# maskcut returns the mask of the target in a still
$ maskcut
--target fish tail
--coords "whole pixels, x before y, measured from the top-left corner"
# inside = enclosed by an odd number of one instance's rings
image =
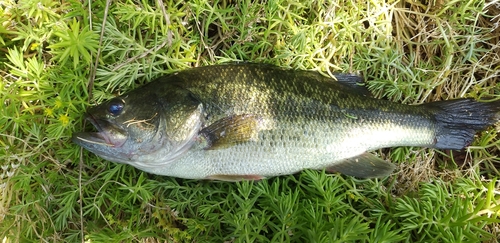
[[[456,100],[452,100],[434,102],[423,105],[434,111],[434,117],[437,123],[437,127],[434,148],[441,149],[449,149],[460,150],[470,145],[472,142],[477,131],[482,130],[494,124],[500,120],[500,101],[486,102],[479,102],[472,99],[460,99]]]

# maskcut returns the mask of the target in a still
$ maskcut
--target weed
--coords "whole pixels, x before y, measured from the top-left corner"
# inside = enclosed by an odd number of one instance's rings
[[[146,242],[389,242],[397,241],[494,242],[499,238],[500,197],[497,183],[500,144],[495,127],[481,133],[460,159],[456,152],[411,148],[399,148],[377,151],[381,157],[396,162],[400,168],[396,174],[382,180],[359,180],[349,177],[308,170],[298,174],[251,182],[232,183],[186,180],[149,175],[128,166],[107,162],[69,142],[72,132],[83,129],[82,115],[89,106],[137,87],[159,76],[192,67],[234,61],[264,62],[290,68],[315,70],[330,76],[336,72],[361,72],[367,81],[365,85],[375,96],[409,104],[464,97],[480,99],[498,99],[500,10],[498,2],[473,0],[459,1],[339,1],[224,1],[144,1],[128,0],[109,2],[100,0],[87,2],[42,0],[7,1],[0,2],[0,102],[0,235],[5,242],[29,241]]]

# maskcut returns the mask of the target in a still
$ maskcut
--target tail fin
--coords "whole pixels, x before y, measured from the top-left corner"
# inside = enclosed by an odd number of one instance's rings
[[[479,102],[472,99],[460,99],[456,100],[453,100],[434,102],[424,105],[435,111],[435,118],[437,122],[437,131],[434,148],[443,149],[451,149],[460,150],[470,145],[477,131],[482,130],[494,124],[500,120],[500,101],[486,102]]]

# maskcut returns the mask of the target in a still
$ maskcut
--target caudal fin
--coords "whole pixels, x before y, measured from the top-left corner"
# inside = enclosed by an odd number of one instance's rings
[[[486,102],[479,102],[472,99],[457,99],[459,100],[454,100],[434,102],[423,105],[435,111],[435,118],[437,122],[437,135],[436,135],[434,148],[443,149],[451,149],[460,150],[470,145],[477,131],[483,130],[489,126],[494,124],[500,120],[500,101]]]

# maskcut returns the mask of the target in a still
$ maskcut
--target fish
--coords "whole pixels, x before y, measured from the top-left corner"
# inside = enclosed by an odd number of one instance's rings
[[[303,70],[291,70],[267,64],[233,63],[192,68],[161,77],[127,93],[104,102],[88,110],[85,117],[97,131],[75,133],[72,138],[73,142],[108,161],[130,165],[148,173],[181,178],[230,181],[255,180],[297,173],[306,169],[324,170],[361,178],[379,178],[391,175],[396,166],[369,152],[382,148],[402,146],[414,146],[439,149],[460,150],[471,144],[476,133],[496,123],[500,118],[500,101],[484,102],[466,98],[432,102],[419,105],[407,105],[372,97],[365,87],[358,85],[364,82],[362,77],[349,74],[336,74],[334,78],[324,76],[318,72]]]

